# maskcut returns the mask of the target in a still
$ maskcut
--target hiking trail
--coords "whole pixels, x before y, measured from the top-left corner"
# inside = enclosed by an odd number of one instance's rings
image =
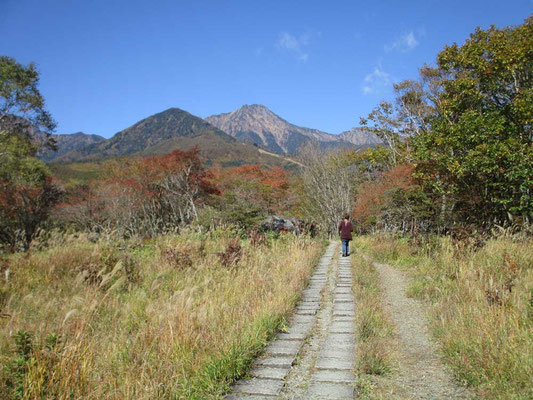
[[[417,300],[407,297],[406,290],[409,282],[402,272],[388,265],[374,262],[375,267],[379,274],[384,297],[383,306],[388,312],[397,330],[397,337],[399,344],[397,351],[398,361],[398,370],[386,377],[381,377],[376,380],[379,391],[387,395],[383,398],[394,399],[472,399],[472,394],[454,380],[450,371],[445,368],[438,354],[438,346],[432,341],[427,324],[426,308],[423,303]]]
[[[284,400],[303,399],[307,400],[330,399],[344,400],[356,398],[355,384],[356,352],[355,300],[352,289],[353,282],[352,278],[351,257],[340,257],[338,242],[330,242],[312,275],[308,287],[303,291],[301,300],[289,322],[287,331],[280,333],[266,347],[263,355],[257,359],[253,365],[248,378],[237,381],[232,390],[224,399],[229,400],[241,399],[246,400],[273,399]],[[386,378],[379,377],[376,381],[376,394],[388,399],[468,399],[467,392],[456,384],[440,362],[436,349],[430,340],[423,305],[405,295],[406,281],[401,272],[383,264],[375,264],[380,276],[386,308],[390,313],[398,331],[398,338],[401,345],[399,352],[399,369]]]

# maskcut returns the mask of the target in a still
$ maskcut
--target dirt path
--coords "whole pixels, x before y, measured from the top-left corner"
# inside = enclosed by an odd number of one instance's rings
[[[427,325],[426,310],[421,302],[407,297],[405,293],[408,283],[403,273],[385,264],[373,263],[379,273],[384,296],[384,305],[389,312],[392,320],[397,327],[400,346],[398,350],[399,371],[384,379],[379,379],[378,389],[384,398],[391,399],[469,399],[473,396],[465,389],[459,386],[453,379],[450,372],[445,369],[438,355],[438,348],[431,340]]]

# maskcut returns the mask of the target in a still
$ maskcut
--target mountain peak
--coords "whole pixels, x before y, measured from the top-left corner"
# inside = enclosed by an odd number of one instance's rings
[[[252,105],[245,104],[239,109],[248,110],[266,110],[270,111],[267,107],[261,104],[250,104]]]
[[[339,138],[335,135],[313,129],[297,126],[288,122],[273,112],[265,106],[260,104],[253,104],[251,105],[244,105],[235,111],[208,117],[206,121],[232,136],[238,139],[254,143],[262,146],[272,151],[279,153],[296,153],[305,142],[314,141],[325,144],[339,143]]]
[[[188,112],[176,107],[171,107],[169,108],[153,115],[161,116],[164,115],[178,115],[189,114]]]
[[[276,114],[272,112],[269,108],[263,105],[259,104],[253,104],[249,105],[244,105],[239,108],[231,113],[229,114],[250,114],[269,115],[274,116],[279,118]]]

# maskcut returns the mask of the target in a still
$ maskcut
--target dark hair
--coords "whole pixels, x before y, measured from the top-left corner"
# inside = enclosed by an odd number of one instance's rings
[[[351,216],[347,213],[345,213],[344,216],[345,219],[349,219],[350,217]]]

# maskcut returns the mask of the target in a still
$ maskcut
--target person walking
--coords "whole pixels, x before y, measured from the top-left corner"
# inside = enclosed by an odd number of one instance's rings
[[[338,230],[342,243],[342,253],[343,257],[349,256],[349,243],[352,239],[352,233],[354,229],[352,224],[349,219],[351,217],[346,213],[343,220],[339,223]]]

